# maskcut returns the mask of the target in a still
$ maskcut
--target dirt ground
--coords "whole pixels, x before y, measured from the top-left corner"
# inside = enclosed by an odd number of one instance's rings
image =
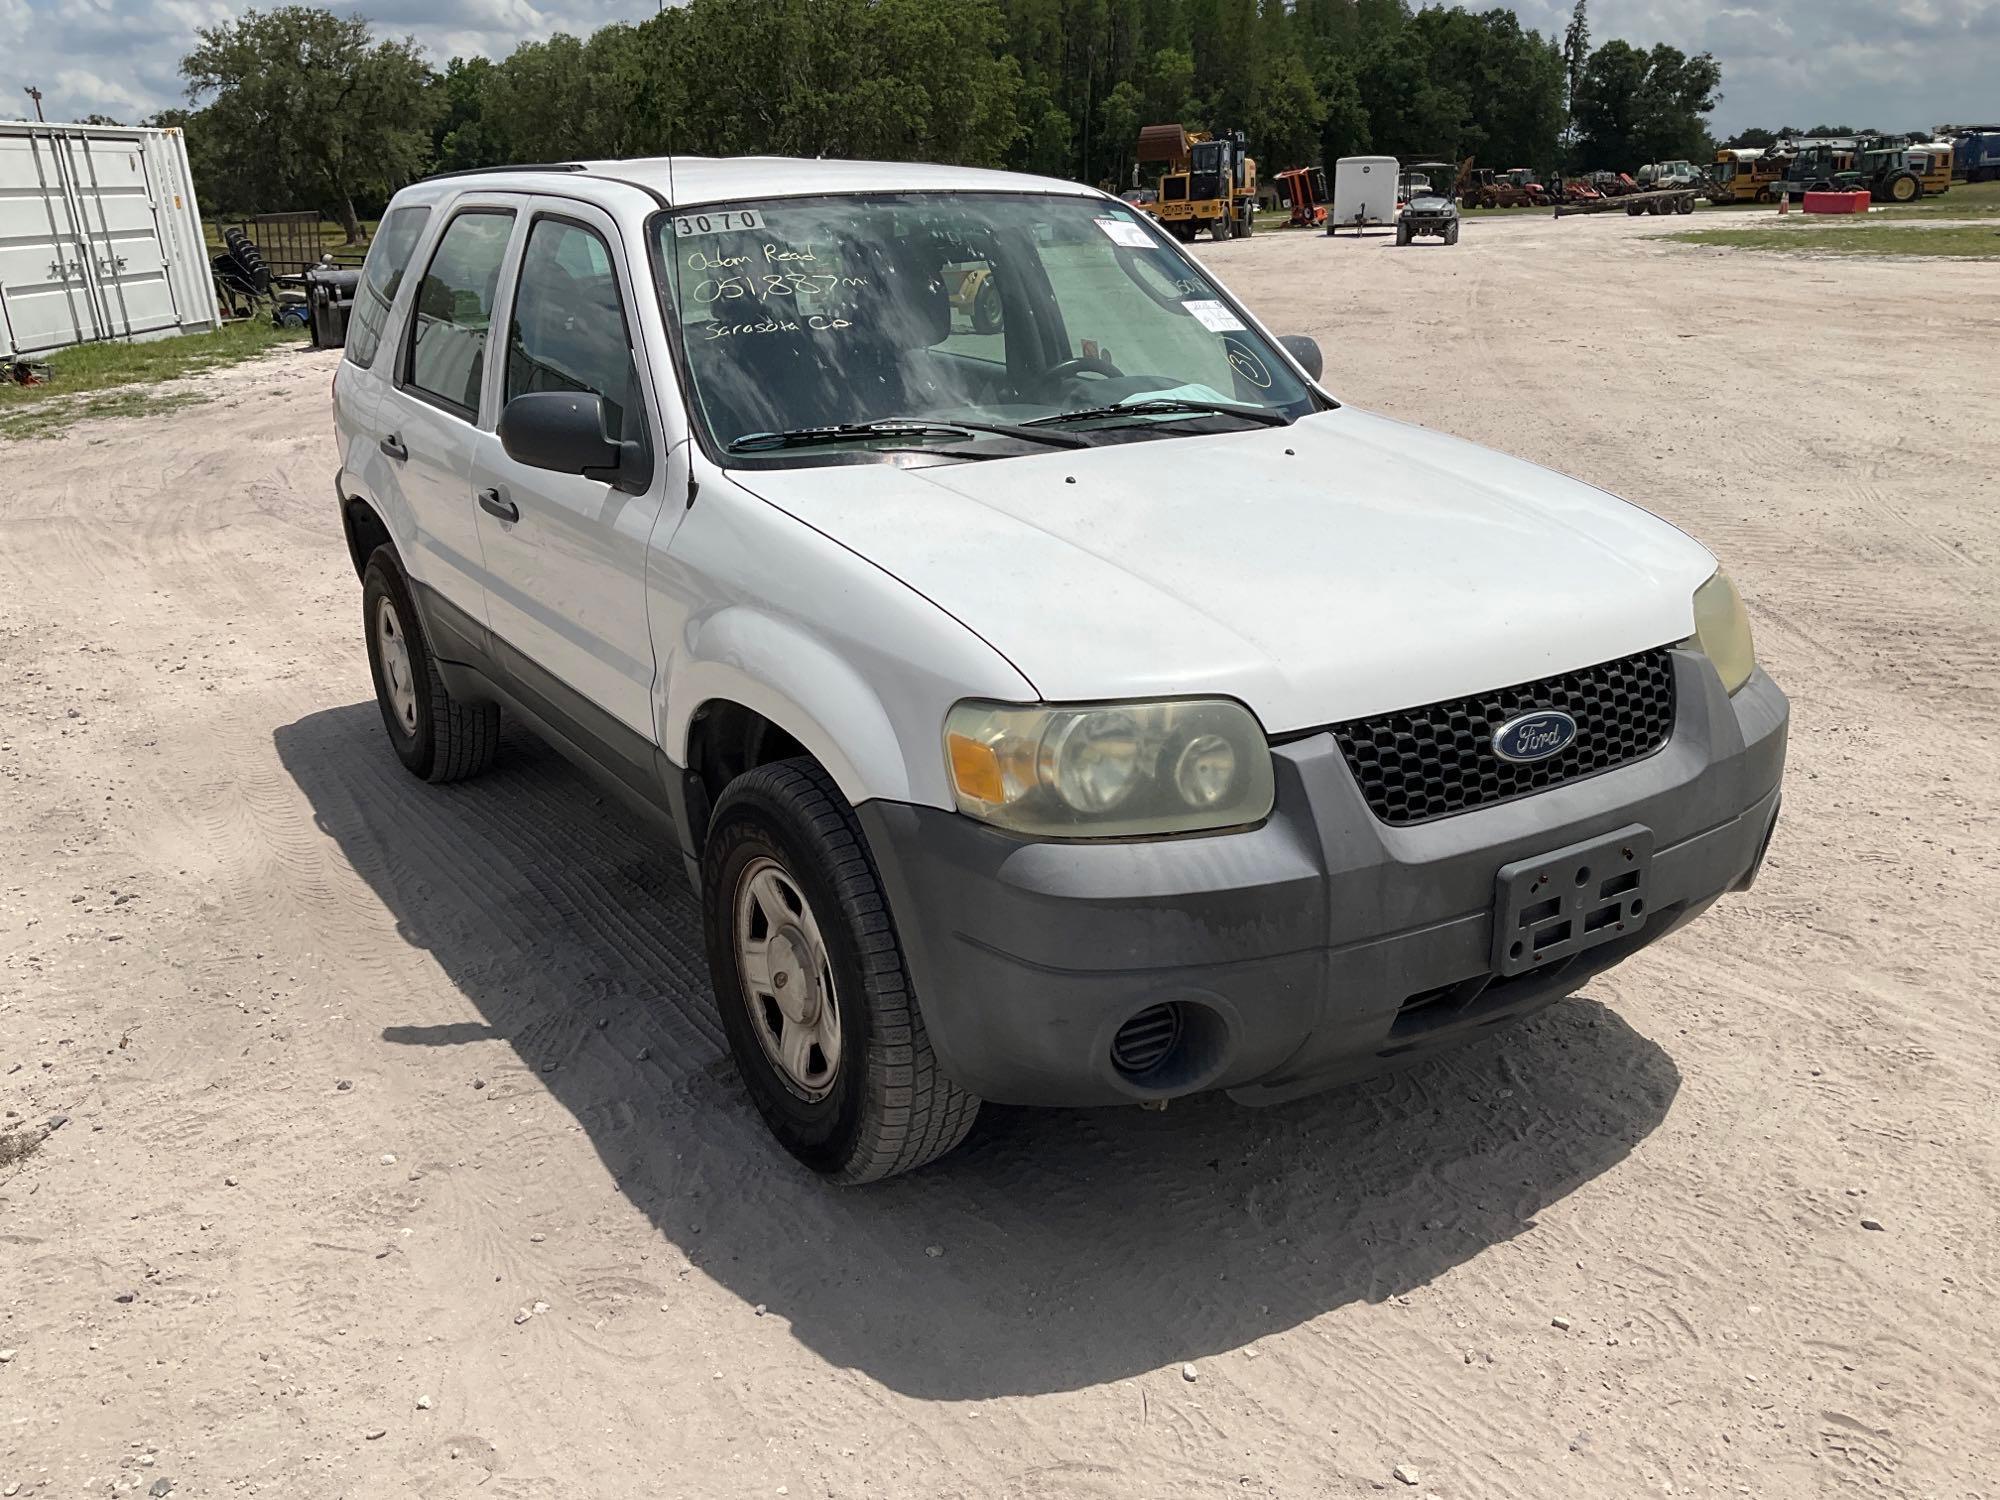
[[[1262,1113],[1207,1099],[1159,1113],[987,1111],[969,1145],[939,1167],[863,1192],[824,1189],[769,1146],[726,1061],[679,869],[551,752],[515,733],[489,778],[435,790],[406,777],[383,744],[332,499],[327,355],[291,354],[208,378],[213,404],[0,447],[0,1122],[41,1149],[0,1171],[0,1494],[228,1496],[1499,1496],[2000,1494],[2000,1150],[1995,1149],[2000,907],[2000,265],[1807,260],[1666,245],[1655,223],[1475,218],[1456,249],[1285,233],[1199,250],[1278,327],[1319,336],[1333,387],[1353,400],[1581,474],[1683,523],[1725,558],[1795,713],[1784,822],[1761,884],[1524,1027],[1412,1073]]]

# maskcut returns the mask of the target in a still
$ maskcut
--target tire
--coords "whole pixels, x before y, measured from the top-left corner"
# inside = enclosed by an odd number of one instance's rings
[[[1225,241],[1231,238],[1232,230],[1231,220],[1227,216],[1223,216],[1214,221],[1210,227],[1211,238],[1215,241]]]
[[[1459,236],[1459,225],[1454,222],[1447,225],[1443,233],[1443,241],[1447,246],[1457,244]]]
[[[1922,194],[1922,184],[1916,177],[1906,174],[1900,174],[1889,181],[1889,198],[1896,203],[1910,203],[1918,200]]]
[[[447,783],[476,775],[491,766],[498,749],[500,716],[496,704],[462,702],[451,695],[435,665],[410,588],[392,549],[385,545],[374,550],[364,574],[363,616],[370,666],[386,732],[399,759],[410,772],[432,783]]]
[[[1406,247],[1411,243],[1412,237],[1409,225],[1399,224],[1396,230],[1396,244],[1400,247]]]
[[[1680,214],[1692,214],[1696,208],[1696,199],[1690,195],[1679,200],[1676,206]]]
[[[947,1153],[965,1138],[981,1102],[943,1076],[931,1048],[880,880],[857,819],[828,774],[811,760],[795,759],[765,765],[730,782],[715,808],[703,855],[703,904],[709,966],[724,1029],[752,1101],[777,1140],[807,1167],[843,1184],[860,1184],[910,1171]],[[812,1025],[781,1010],[782,978],[799,975],[793,985],[812,985]],[[760,941],[766,949],[766,989],[745,978],[745,951]],[[795,1027],[807,1038],[786,1062]]]
[[[990,279],[983,283],[974,297],[971,309],[971,323],[975,333],[989,335],[1000,330],[1002,323],[1002,308],[997,289]]]
[[[1247,238],[1252,236],[1254,229],[1254,220],[1255,214],[1253,210],[1245,214],[1242,220],[1239,232],[1241,237]]]

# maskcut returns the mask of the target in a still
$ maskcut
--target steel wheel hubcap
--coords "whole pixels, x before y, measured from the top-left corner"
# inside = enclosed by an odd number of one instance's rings
[[[765,1054],[794,1092],[813,1102],[826,1097],[837,1079],[841,1054],[840,1014],[827,949],[813,912],[797,884],[775,860],[760,857],[747,868],[737,887],[733,928],[742,992],[752,1027]]]
[[[406,735],[414,735],[417,725],[417,699],[408,645],[393,602],[385,597],[378,602],[376,628],[384,685],[394,717]]]

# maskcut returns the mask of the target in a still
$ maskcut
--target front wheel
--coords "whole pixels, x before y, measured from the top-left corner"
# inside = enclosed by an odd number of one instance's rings
[[[908,1171],[947,1153],[962,1140],[977,1116],[980,1100],[943,1076],[933,1054],[878,875],[854,813],[824,769],[806,759],[767,764],[732,781],[717,804],[702,860],[705,931],[713,986],[731,1051],[755,1106],[779,1142],[809,1168],[843,1183],[864,1183]]]
[[[1455,222],[1447,225],[1444,231],[1443,237],[1445,245],[1454,245],[1458,242],[1459,234],[1459,225]]]

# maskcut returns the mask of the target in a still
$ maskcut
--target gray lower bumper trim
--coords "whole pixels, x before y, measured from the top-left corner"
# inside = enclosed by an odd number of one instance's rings
[[[1518,800],[1403,829],[1382,824],[1369,812],[1330,735],[1313,736],[1277,749],[1278,806],[1262,827],[1228,835],[1143,842],[1027,843],[941,810],[877,801],[859,810],[886,885],[934,1046],[954,1079],[991,1100],[1081,1106],[1225,1088],[1246,1099],[1271,1102],[1392,1065],[1553,1001],[1753,878],[1776,814],[1788,719],[1784,696],[1760,673],[1732,700],[1702,657],[1676,653],[1680,715],[1670,744],[1645,760]],[[1503,981],[1491,976],[1495,875],[1502,866],[1635,824],[1653,831],[1651,916],[1640,933]],[[1111,1039],[1138,1011],[1177,1001],[1188,1020],[1178,1057],[1137,1080],[1111,1062]]]

